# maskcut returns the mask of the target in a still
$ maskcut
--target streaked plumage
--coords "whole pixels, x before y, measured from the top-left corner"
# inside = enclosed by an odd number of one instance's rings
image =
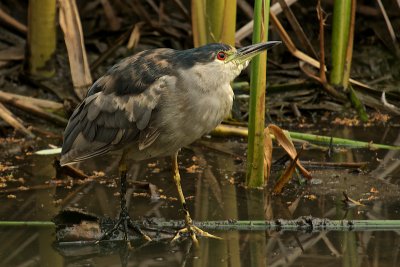
[[[112,229],[103,235],[102,240],[122,228],[125,240],[128,241],[128,230],[129,226],[148,240],[150,240],[129,217],[125,199],[127,166],[125,160],[131,158],[137,161],[160,156],[172,156],[173,176],[185,217],[186,228],[180,230],[174,240],[179,237],[179,233],[188,232],[195,243],[197,243],[196,234],[216,238],[193,225],[181,187],[177,159],[177,153],[180,148],[191,143],[213,129],[230,113],[234,95],[230,84],[254,56],[278,43],[271,42],[252,45],[238,50],[226,44],[211,44],[199,48],[181,51],[169,49],[157,49],[145,51],[123,60],[114,66],[102,77],[97,80],[89,90],[87,96],[73,113],[65,130],[61,158],[62,165],[80,161],[104,154],[114,150],[123,150],[123,156],[119,166],[121,177],[121,210],[118,221]]]
[[[64,141],[61,160],[62,165],[80,161],[112,151],[120,149],[129,150],[129,156],[137,160],[160,156],[171,155],[180,148],[191,143],[217,126],[229,113],[232,105],[233,93],[229,83],[240,73],[241,69],[231,72],[216,79],[210,79],[216,73],[206,64],[215,60],[215,54],[219,51],[226,51],[235,48],[222,44],[214,44],[193,51],[189,50],[179,51],[165,48],[144,51],[126,59],[115,65],[102,77],[97,80],[89,90],[87,96],[74,112],[64,133]],[[198,80],[194,84],[193,79]]]

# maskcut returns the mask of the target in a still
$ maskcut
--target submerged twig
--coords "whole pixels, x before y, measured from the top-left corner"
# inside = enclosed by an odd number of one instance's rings
[[[268,230],[279,231],[373,231],[396,230],[400,229],[400,220],[332,220],[324,218],[304,217],[299,217],[301,218],[291,220],[279,219],[266,221],[262,220],[246,220],[234,221],[230,220],[220,221],[193,221],[194,225],[203,229],[225,231],[233,230],[244,231],[264,231]],[[149,223],[149,222],[136,221],[138,224],[153,230],[161,230],[166,228],[179,229],[185,225],[185,221],[168,221],[154,220]],[[55,223],[48,221],[0,221],[0,227],[54,227]]]
[[[365,231],[372,230],[376,231],[400,229],[400,220],[332,220],[323,218],[305,217],[301,217],[293,220],[288,220],[280,219],[268,221],[244,221],[246,220],[238,221],[216,221],[194,222],[195,225],[203,229],[214,230],[235,230],[258,231],[272,230],[279,231]],[[166,221],[164,222],[157,222],[151,226],[166,227],[170,227],[176,229],[178,229],[185,225],[183,221]]]
[[[300,161],[302,165],[303,165],[309,168],[325,168],[323,169],[330,168],[336,169],[341,168],[360,168],[368,164],[368,162],[325,162],[305,161]]]

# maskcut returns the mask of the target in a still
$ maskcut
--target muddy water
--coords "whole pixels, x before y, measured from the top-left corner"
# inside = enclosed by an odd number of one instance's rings
[[[183,150],[179,159],[183,187],[192,217],[196,220],[208,220],[287,219],[310,215],[315,217],[335,219],[400,219],[399,185],[400,181],[400,151],[335,149],[330,159],[326,152],[316,148],[311,148],[302,154],[303,160],[343,162],[369,162],[362,170],[321,167],[311,169],[314,178],[312,182],[305,183],[295,179],[280,197],[270,195],[267,190],[245,190],[242,184],[244,180],[244,160],[245,144],[243,140],[204,139],[191,147]],[[190,241],[171,245],[167,242],[153,242],[136,248],[128,253],[118,249],[84,248],[61,249],[54,245],[54,229],[44,227],[28,228],[0,227],[0,266],[311,266],[400,266],[400,231],[330,232],[305,233],[301,232],[255,232],[243,231],[213,232],[224,240],[201,239],[199,249],[192,248]],[[103,171],[105,175],[84,183],[50,180],[55,174],[52,165],[53,156],[16,155],[7,150],[1,157],[3,166],[10,159],[13,166],[2,170],[1,177],[9,177],[2,190],[8,190],[22,186],[27,187],[25,191],[11,191],[1,194],[0,221],[48,221],[64,207],[81,208],[100,216],[105,215],[113,217],[118,214],[119,204],[115,158],[111,157],[88,161],[78,166],[87,172]],[[176,191],[170,176],[170,166],[167,158],[132,165],[128,176],[131,181],[145,181],[157,186],[160,197],[151,197],[147,190],[139,188],[129,191],[131,195],[129,210],[134,219],[152,218],[181,219]],[[388,144],[400,144],[398,137],[398,128],[383,130],[379,128],[356,129],[337,129],[333,135]],[[364,206],[345,208],[342,203],[344,190],[352,198],[362,202]],[[279,168],[274,170],[271,180],[276,179],[280,172]],[[278,149],[274,153],[274,160],[284,153]]]

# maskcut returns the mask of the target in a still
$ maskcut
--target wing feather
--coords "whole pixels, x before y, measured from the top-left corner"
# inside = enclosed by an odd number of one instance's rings
[[[140,138],[140,150],[152,144],[158,136],[158,129],[147,130],[151,123],[153,111],[157,106],[162,93],[165,88],[163,79],[159,79],[154,85],[139,95],[130,95],[118,96],[114,94],[106,94],[99,92],[84,101],[75,111],[68,124],[64,134],[64,141],[61,159],[61,164],[66,164],[83,160],[107,153],[111,150],[117,149],[127,143]],[[141,131],[152,134],[139,135]]]
[[[61,163],[66,164],[70,162],[80,161],[85,159],[104,154],[116,148],[118,148],[129,140],[133,140],[139,136],[139,132],[146,129],[150,122],[153,109],[155,108],[161,95],[161,88],[155,88],[154,90],[158,90],[158,97],[149,102],[146,97],[147,91],[143,92],[139,97],[134,95],[126,96],[117,96],[114,94],[105,94],[101,92],[97,93],[97,97],[86,104],[86,100],[82,105],[78,107],[77,112],[85,115],[75,115],[69,122],[64,135],[64,143],[62,151]],[[140,108],[127,109],[128,101],[133,107],[140,106]],[[78,138],[79,134],[83,137]]]
[[[155,141],[159,134],[157,128],[151,126],[153,111],[159,105],[160,99],[164,91],[171,87],[171,83],[175,82],[171,73],[175,68],[166,68],[165,64],[176,51],[169,49],[158,49],[145,51],[124,60],[114,66],[102,77],[97,80],[89,90],[87,96],[73,113],[65,130],[61,158],[62,165],[87,159],[95,156],[102,155],[112,150],[119,149],[125,144],[136,139],[140,144],[140,149],[147,147]],[[162,65],[157,64],[162,61]]]

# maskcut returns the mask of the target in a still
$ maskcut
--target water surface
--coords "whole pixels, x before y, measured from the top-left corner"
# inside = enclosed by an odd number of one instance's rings
[[[183,150],[179,157],[183,188],[192,217],[196,220],[259,220],[290,219],[302,216],[336,219],[400,219],[399,177],[400,163],[400,151],[357,149],[335,149],[330,158],[325,151],[311,147],[302,154],[302,160],[341,162],[368,162],[362,169],[331,168],[324,166],[311,169],[314,181],[305,183],[295,178],[281,196],[271,196],[268,190],[246,190],[243,185],[244,175],[245,141],[240,139],[205,139]],[[154,242],[138,247],[128,253],[124,250],[77,247],[70,249],[61,249],[54,244],[55,238],[54,230],[50,228],[1,227],[0,232],[0,266],[310,266],[399,266],[400,239],[398,231],[326,232],[224,231],[213,232],[224,240],[200,239],[200,248],[194,249],[188,240],[174,245],[167,242]],[[53,156],[21,155],[8,147],[1,157],[3,186],[2,190],[9,190],[23,186],[20,190],[0,194],[1,204],[0,221],[49,221],[62,209],[68,207],[81,208],[99,216],[117,217],[119,209],[116,163],[116,157],[106,157],[87,161],[77,166],[87,172],[102,171],[104,175],[85,182],[69,180],[54,180],[55,172],[52,166]],[[137,188],[129,190],[131,197],[129,211],[133,219],[160,218],[167,220],[182,220],[176,192],[172,179],[169,159],[159,159],[132,165],[129,174],[129,181],[145,181],[157,186],[160,198],[152,198],[147,189]],[[398,129],[389,127],[383,136],[381,128],[367,128],[337,129],[333,134],[337,136],[389,144],[399,144]],[[344,190],[352,198],[362,202],[364,206],[345,208],[342,202]],[[271,179],[276,179],[282,170],[275,167]],[[284,153],[276,147],[274,159],[279,158]]]

